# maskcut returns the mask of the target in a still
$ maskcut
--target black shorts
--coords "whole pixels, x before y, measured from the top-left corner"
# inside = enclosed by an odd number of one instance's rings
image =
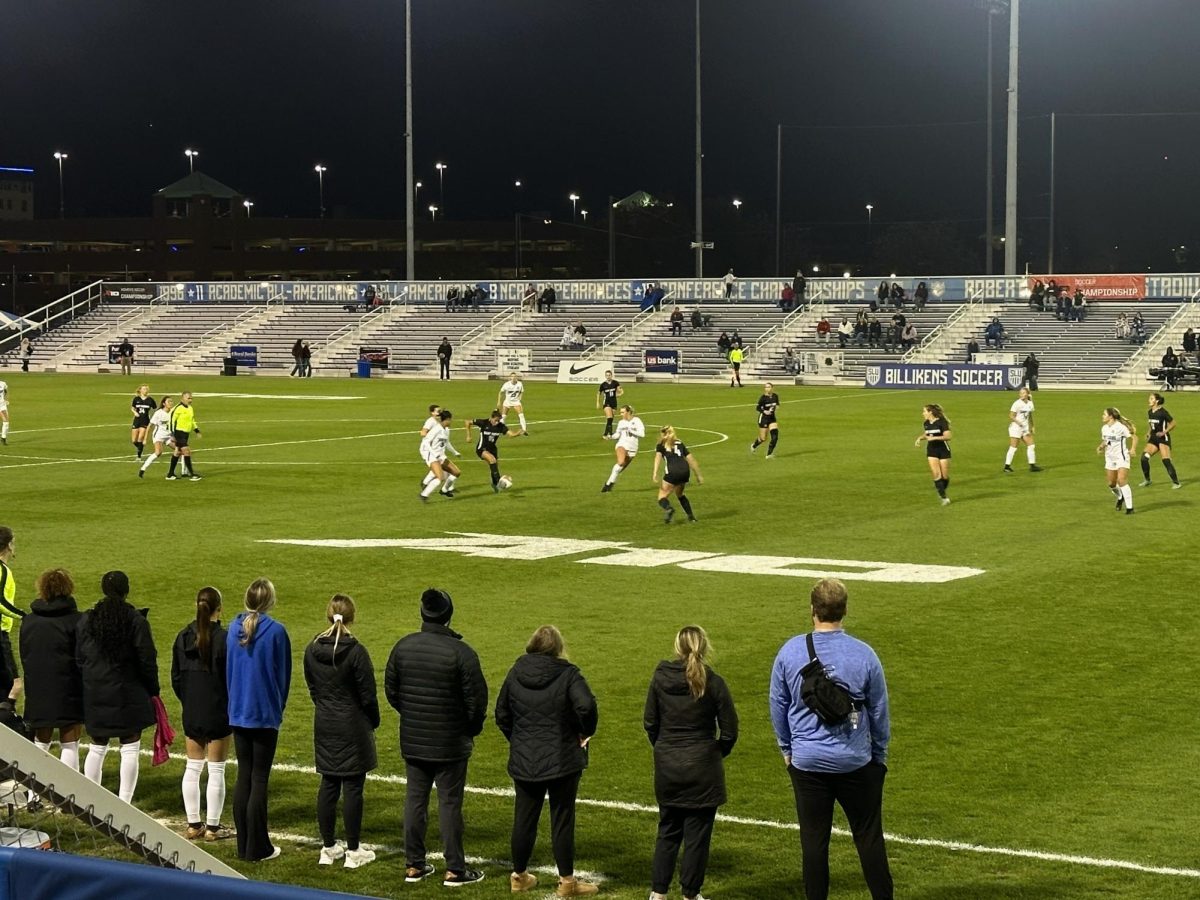
[[[7,671],[9,677],[15,679],[20,677],[20,672],[13,653],[10,637],[8,632],[0,631],[0,669]]]
[[[678,486],[684,486],[690,482],[690,475],[684,474],[686,475],[673,477],[668,475],[664,475],[663,482],[673,487]]]
[[[210,742],[223,740],[232,734],[232,729],[227,725],[222,728],[201,728],[185,729],[185,736],[190,739],[198,743],[205,744]]]
[[[611,403],[605,401],[603,405],[603,410],[607,411],[611,411],[615,412],[618,408],[617,404],[615,401]]]
[[[1170,433],[1165,433],[1160,436],[1156,437],[1152,435],[1147,438],[1146,445],[1148,446],[1152,445],[1160,447],[1165,447],[1169,448],[1171,446]]]
[[[498,460],[499,456],[498,452],[498,448],[491,448],[485,447],[476,449],[476,456],[482,460],[485,452],[491,453],[494,458]]]
[[[740,371],[741,362],[732,362],[731,364],[734,371]]]
[[[150,417],[148,416],[136,416],[133,420],[131,427],[137,429],[144,428],[148,428],[150,424]]]
[[[760,415],[758,425],[759,428],[767,428],[771,425],[777,424],[776,416],[772,414],[773,415]]]
[[[927,457],[941,459],[951,459],[951,453],[950,448],[943,442],[929,442],[927,445]]]
[[[174,443],[177,448],[182,449],[187,447],[190,435],[190,432],[175,430],[173,434]]]

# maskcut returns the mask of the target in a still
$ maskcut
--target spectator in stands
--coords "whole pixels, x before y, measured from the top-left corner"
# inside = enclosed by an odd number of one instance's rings
[[[906,297],[906,290],[896,282],[893,282],[890,291],[890,296],[893,306],[897,310],[903,310]]]
[[[514,782],[515,800],[511,845],[513,868],[510,878],[511,892],[525,892],[537,885],[537,877],[528,871],[544,800],[549,796],[553,853],[559,877],[557,897],[590,896],[599,892],[595,884],[577,880],[574,873],[576,796],[583,771],[588,765],[588,743],[597,730],[598,716],[596,700],[578,667],[568,661],[561,632],[553,625],[543,625],[534,632],[522,654],[508,673],[498,695],[495,711],[496,724],[509,742],[508,771]]]
[[[980,346],[976,337],[972,335],[968,342],[966,350],[966,363],[971,365],[974,361],[974,358],[976,354],[980,353]]]
[[[374,284],[369,284],[364,291],[363,298],[363,305],[364,309],[368,310],[376,304],[377,295],[377,291]]]
[[[691,624],[679,630],[674,643],[674,658],[660,662],[654,671],[646,699],[643,725],[654,750],[655,792],[660,818],[652,866],[652,900],[665,900],[674,874],[677,857],[682,844],[683,857],[680,869],[680,885],[683,897],[700,900],[717,809],[727,801],[723,761],[732,751],[738,739],[738,715],[726,682],[709,666],[710,644],[703,628]]]
[[[461,289],[456,285],[452,285],[447,289],[445,307],[445,312],[451,312],[456,311],[460,301]]]
[[[1135,312],[1130,322],[1130,341],[1137,344],[1144,344],[1147,338],[1144,318],[1140,310]]]
[[[919,311],[924,310],[928,300],[928,289],[925,282],[921,280],[915,290],[913,297],[915,309]]]
[[[790,284],[784,283],[781,289],[780,296],[780,310],[786,313],[791,311],[794,307],[795,299],[795,294]]]
[[[651,306],[656,311],[660,311],[666,294],[665,289],[662,288],[661,283],[656,282],[651,293]]]
[[[902,330],[907,323],[907,318],[901,310],[897,310],[892,317],[892,323],[897,329]]]
[[[729,352],[732,347],[732,343],[728,335],[725,331],[722,331],[717,340],[716,345],[722,356],[727,357]]]
[[[1024,373],[1023,378],[1023,386],[1028,388],[1031,392],[1038,390],[1038,375],[1040,364],[1035,354],[1031,351],[1027,356],[1023,362]]]
[[[226,762],[232,741],[232,730],[228,721],[227,658],[227,632],[221,624],[222,596],[215,587],[207,586],[197,592],[195,619],[177,635],[172,652],[171,680],[173,690],[182,707],[182,721],[187,759],[182,780],[182,794],[187,823],[186,837],[191,840],[217,840],[229,834],[221,824],[226,795]],[[207,762],[208,772],[205,819],[201,820],[200,779]]]
[[[560,350],[566,350],[571,347],[573,339],[573,331],[572,326],[567,322],[563,327],[563,331],[560,340]]]
[[[444,336],[437,349],[436,354],[439,364],[439,380],[450,380],[450,366],[453,350],[447,336]]]
[[[103,597],[92,609],[81,616],[76,629],[76,658],[81,672],[84,720],[91,742],[83,771],[88,779],[100,785],[104,760],[110,740],[117,738],[120,745],[120,774],[118,795],[124,802],[131,802],[138,780],[141,732],[156,725],[156,717],[152,699],[160,694],[156,650],[146,615],[149,610],[137,610],[127,602],[130,588],[128,577],[121,571],[110,571],[103,576],[101,584]]]
[[[1082,290],[1077,288],[1073,298],[1072,315],[1073,321],[1081,322],[1086,321],[1088,304]]]
[[[801,309],[805,308],[806,302],[807,281],[806,277],[801,269],[797,269],[796,274],[792,282],[792,288],[794,305]]]
[[[798,358],[791,347],[785,349],[782,362],[784,371],[789,374],[799,374],[800,363]]]
[[[317,820],[323,844],[317,864],[329,865],[344,857],[344,868],[356,868],[374,861],[376,853],[359,845],[363,810],[363,791],[367,773],[377,767],[375,730],[381,725],[374,670],[368,652],[350,631],[357,610],[352,597],[336,593],[327,605],[326,618],[331,625],[308,644],[304,656],[304,675],[314,706],[313,735],[316,769],[322,780],[317,795]],[[344,846],[335,840],[336,806],[340,794],[343,801]]]
[[[581,321],[574,326],[572,337],[572,347],[581,348],[585,347],[587,342],[587,328]]]
[[[843,317],[838,327],[837,331],[839,347],[845,348],[853,333],[853,329],[846,317]]]
[[[281,724],[289,693],[292,670],[292,656],[289,636],[282,624],[267,614],[276,606],[276,591],[270,580],[261,577],[250,584],[245,592],[244,609],[232,622],[227,633],[227,687],[229,695],[229,722],[233,732],[238,761],[238,775],[232,803],[239,860],[265,861],[279,857],[282,848],[273,844],[269,835],[268,810],[268,788]]]
[[[1005,333],[1003,325],[998,317],[994,317],[985,329],[985,346],[989,348],[1002,349],[1005,336]]]
[[[21,341],[21,366],[23,372],[29,372],[30,361],[33,354],[34,346],[27,334]]]
[[[118,348],[118,356],[122,375],[131,375],[135,349],[128,337],[125,337]]]
[[[1187,328],[1182,337],[1182,349],[1184,354],[1197,354],[1198,346],[1197,336],[1192,327]],[[1200,365],[1200,358],[1196,364]]]
[[[881,281],[876,292],[876,298],[878,309],[885,309],[888,304],[890,295],[890,287],[887,281]]]
[[[731,347],[740,349],[744,347],[744,343],[736,326],[730,336]]]
[[[537,288],[535,283],[531,282],[526,285],[522,298],[521,305],[522,311],[534,311],[537,304],[538,296]]]
[[[553,285],[547,284],[538,298],[537,312],[553,312],[553,307],[557,299],[556,291]]]
[[[1163,370],[1163,379],[1166,390],[1170,391],[1175,389],[1175,383],[1179,374],[1178,370],[1181,364],[1180,358],[1176,354],[1173,347],[1169,346],[1164,354],[1161,358],[1161,366]]]
[[[473,311],[479,311],[487,299],[488,293],[482,285],[477,284],[472,293],[472,307]]]
[[[35,746],[48,753],[54,731],[58,731],[62,762],[74,771],[79,769],[79,740],[83,727],[84,715],[81,672],[76,657],[78,612],[72,578],[65,569],[52,569],[41,573],[36,582],[37,598],[21,621],[19,646],[25,677],[25,699],[24,718],[27,726],[33,729]]]
[[[432,874],[435,868],[426,861],[425,837],[431,788],[437,784],[439,816],[447,870],[442,884],[456,886],[481,880],[484,873],[467,867],[464,852],[462,807],[468,762],[487,715],[487,686],[477,655],[450,626],[454,610],[452,599],[447,592],[431,587],[422,594],[420,609],[422,629],[399,640],[392,651],[385,669],[385,692],[388,702],[400,715],[400,750],[405,763],[407,783],[404,814],[406,881],[415,884]]]
[[[853,327],[852,337],[855,345],[866,344],[868,336],[869,323],[866,311],[859,311],[856,316],[856,320]]]
[[[681,307],[675,306],[670,315],[671,331],[672,336],[681,336],[683,331],[684,314]]]
[[[291,354],[294,360],[294,364],[293,368],[289,374],[289,377],[294,376],[303,376],[301,359],[303,342],[298,338],[292,347]]]
[[[824,344],[828,342],[832,328],[830,323],[826,317],[822,317],[816,326],[816,333],[818,341]]]
[[[882,343],[883,335],[883,331],[882,326],[877,317],[873,315],[869,318],[868,329],[868,346],[873,348],[877,347]]]
[[[723,278],[724,288],[724,296],[726,300],[732,302],[735,284],[737,279],[731,267]]]
[[[883,349],[889,353],[898,348],[900,339],[901,330],[894,320],[883,329]]]
[[[302,341],[301,348],[301,364],[302,371],[301,373],[303,377],[312,377],[313,369],[311,359],[312,353],[308,341]]]
[[[1029,308],[1032,310],[1043,311],[1045,307],[1045,302],[1046,286],[1040,279],[1036,279],[1030,294],[1029,303]]]
[[[1129,338],[1130,328],[1128,319],[1126,313],[1119,312],[1114,323],[1114,338],[1118,340]]]
[[[901,342],[903,349],[907,350],[912,348],[916,345],[918,338],[918,332],[914,322],[908,322],[905,326],[901,334]]]

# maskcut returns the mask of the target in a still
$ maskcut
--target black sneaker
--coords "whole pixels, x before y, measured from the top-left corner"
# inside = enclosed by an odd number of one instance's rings
[[[1125,513],[1126,515],[1130,515],[1134,513],[1134,509],[1132,508],[1126,508]]]
[[[673,518],[675,511],[673,507],[665,510],[664,517],[664,524],[670,524]]]
[[[1116,511],[1120,511],[1124,506],[1124,500],[1123,496],[1117,496],[1115,507]]]
[[[1029,472],[1041,472],[1042,468],[1035,464],[1029,464]]]
[[[443,886],[450,887],[455,887],[467,884],[475,883],[483,880],[485,875],[482,871],[468,868],[460,872],[446,871],[443,881]]]
[[[609,483],[605,483],[601,489],[601,493],[611,492],[613,485]]]
[[[454,499],[455,495],[455,491],[451,490],[452,491],[441,491],[441,496],[442,496],[448,499]]]
[[[1014,472],[1013,468],[1009,465],[1005,465],[1003,469],[1004,473],[1008,473],[1010,474]]]
[[[423,494],[425,493],[419,493],[418,498],[419,496],[419,501],[423,504],[428,504],[428,497]]]
[[[138,477],[140,478],[144,478],[145,470],[143,469],[139,469],[138,472]]]
[[[405,881],[409,883],[417,883],[431,875],[435,872],[435,867],[431,864],[427,863],[423,863],[418,866],[410,865],[406,867],[405,877]]]
[[[498,482],[492,484],[492,489],[494,493],[499,493],[500,490]]]

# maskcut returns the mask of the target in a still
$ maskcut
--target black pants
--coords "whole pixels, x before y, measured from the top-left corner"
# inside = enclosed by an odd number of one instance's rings
[[[801,838],[804,888],[808,900],[825,900],[829,892],[829,864],[828,857],[834,801],[841,805],[849,823],[867,885],[873,900],[893,900],[893,882],[886,855],[881,812],[885,767],[874,762],[845,774],[801,771],[789,766],[788,770],[794,790]]]
[[[343,813],[343,824],[347,849],[358,850],[363,812],[363,792],[366,773],[349,776],[337,776],[322,774],[317,797],[317,817],[319,830],[325,847],[334,846],[337,802],[340,794],[344,794]]]
[[[404,815],[404,831],[406,862],[408,866],[421,867],[426,861],[425,839],[428,819],[428,806],[432,786],[437,786],[439,825],[443,845],[447,870],[462,873],[466,867],[463,845],[464,828],[462,810],[468,759],[445,762],[430,762],[406,759],[406,776],[407,780]]]
[[[551,836],[553,852],[560,876],[569,876],[574,874],[576,796],[582,772],[576,772],[556,779],[532,782],[514,779],[515,797],[514,819],[511,840],[511,849],[514,872],[524,872],[528,865],[536,840],[540,816],[547,793],[550,801]]]
[[[439,379],[450,380],[450,359],[439,359]]]
[[[233,814],[237,835],[237,850],[239,859],[250,861],[266,858],[275,851],[268,833],[268,811],[267,790],[278,739],[278,731],[274,729],[253,729],[234,727],[233,731],[238,763],[238,775],[233,796]]]
[[[683,856],[680,872],[680,885],[684,897],[694,897],[700,894],[706,871],[715,816],[717,811],[716,807],[694,809],[660,806],[660,819],[652,866],[652,891],[665,895],[670,887],[680,846],[683,845]]]

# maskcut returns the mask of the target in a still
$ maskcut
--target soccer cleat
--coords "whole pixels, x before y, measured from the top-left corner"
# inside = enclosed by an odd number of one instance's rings
[[[941,505],[945,506],[950,504],[951,502],[950,498],[946,497],[942,497],[940,500]]]
[[[1172,490],[1177,490],[1181,488],[1182,484],[1179,482],[1174,482],[1172,486]]]
[[[498,482],[494,482],[493,484],[492,482],[492,489],[494,493],[499,493],[500,490]]]
[[[171,480],[169,481],[177,480],[177,476],[173,475],[170,475],[166,476],[165,480]]]
[[[1139,487],[1147,487],[1152,485],[1152,480],[1146,479],[1139,483]]]
[[[0,439],[0,443],[4,444],[2,445],[7,445],[7,437],[3,437],[1,438]]]
[[[454,499],[455,495],[455,491],[452,490],[448,491],[440,491],[439,493],[444,497],[448,499]]]
[[[341,859],[347,855],[346,847],[340,842],[335,842],[334,846],[326,847],[322,847],[320,853],[318,861],[318,865],[332,865],[335,860]]]
[[[281,857],[282,849],[280,845],[274,845],[272,853],[256,861],[261,862],[270,861]]]
[[[234,832],[229,828],[219,824],[214,826],[212,825],[207,826],[203,838],[205,842],[213,842],[230,838],[234,836]]]
[[[138,477],[140,478],[144,478],[145,470],[143,469],[139,469],[138,473]]]
[[[205,826],[202,824],[189,824],[186,829],[185,836],[188,840],[198,840],[204,836]]]
[[[537,885],[537,877],[532,873],[527,871],[519,873],[515,872],[510,874],[510,886],[511,892],[515,893],[528,891]]]
[[[423,863],[418,866],[407,865],[405,872],[405,881],[408,883],[417,883],[435,873],[435,869],[433,865],[428,863]]]
[[[1115,507],[1116,511],[1120,512],[1119,511],[1124,508],[1124,499],[1122,495],[1118,495],[1116,500]]]
[[[612,483],[606,483],[602,486],[601,493],[611,492],[614,486]]]
[[[1029,464],[1029,472],[1038,472],[1043,471],[1041,467],[1035,464]]]
[[[688,516],[687,522],[691,523],[695,523],[699,520],[694,516]]]
[[[350,869],[361,867],[375,861],[376,855],[374,851],[360,846],[360,849],[345,851],[344,867]]]
[[[445,874],[443,880],[443,886],[450,887],[455,887],[478,882],[483,880],[485,876],[482,871],[468,868],[460,872],[453,872],[448,870]]]
[[[673,518],[675,512],[673,507],[665,510],[664,515],[664,524],[670,524]]]
[[[1132,508],[1126,508],[1125,513],[1126,515],[1130,515],[1134,513],[1134,509]]]
[[[1014,472],[1013,468],[1009,465],[1005,465],[1003,469],[1004,473],[1010,474]]]
[[[190,481],[194,482],[199,481],[201,480],[201,476],[193,474],[189,478]]]
[[[765,457],[765,459],[770,460],[775,458],[775,454],[769,452]]]
[[[428,504],[428,497],[423,493],[419,493],[419,501],[423,504]]]
[[[753,455],[755,454],[757,448],[757,444],[752,443],[750,446],[749,451],[750,454]]]

